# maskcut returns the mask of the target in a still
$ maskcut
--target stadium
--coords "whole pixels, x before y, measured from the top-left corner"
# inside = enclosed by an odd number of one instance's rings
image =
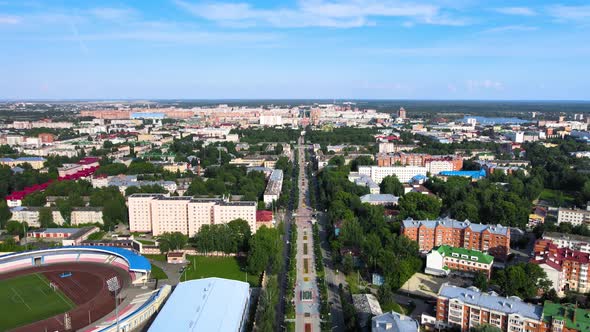
[[[142,325],[157,311],[171,290],[170,286],[165,286],[153,291],[143,290],[139,287],[145,284],[150,276],[151,266],[148,260],[132,251],[114,247],[88,246],[80,247],[72,246],[14,253],[0,256],[0,309],[2,313],[0,321],[0,330],[19,331],[72,331],[77,330],[97,332],[114,331],[119,324],[119,331],[129,331]],[[118,323],[115,314],[115,293],[119,294]]]

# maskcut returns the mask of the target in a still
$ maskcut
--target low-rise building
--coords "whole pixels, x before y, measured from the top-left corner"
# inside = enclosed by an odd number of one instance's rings
[[[399,197],[397,197],[391,194],[367,194],[360,197],[361,203],[367,203],[373,205],[380,205],[388,207],[397,205],[399,200]]]
[[[419,323],[411,317],[400,314],[392,311],[381,315],[376,316],[372,318],[372,323],[371,332],[417,332],[420,330]]]
[[[0,165],[5,165],[11,167],[20,166],[26,163],[30,164],[33,169],[40,169],[44,167],[44,162],[45,164],[46,159],[41,157],[20,157],[15,159],[11,158],[0,158]]]
[[[382,167],[376,166],[359,166],[358,171],[359,174],[368,176],[376,183],[381,183],[383,179],[387,176],[396,175],[400,182],[407,182],[411,180],[414,176],[418,175],[422,175],[426,176],[427,172],[427,168],[422,166],[386,166]]]
[[[479,251],[442,245],[429,253],[426,258],[426,266],[425,273],[434,275],[445,276],[455,271],[462,273],[475,274],[473,273],[482,272],[490,279],[494,257]]]

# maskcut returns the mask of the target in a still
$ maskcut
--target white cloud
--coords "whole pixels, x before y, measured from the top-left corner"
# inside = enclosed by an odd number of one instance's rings
[[[577,21],[586,20],[590,19],[590,5],[576,6],[555,5],[548,8],[548,14],[552,16],[557,19],[565,21]]]
[[[471,91],[483,89],[490,90],[503,90],[503,84],[500,82],[487,79],[485,80],[470,80],[466,81],[467,89]]]
[[[116,8],[105,7],[101,8],[94,8],[89,10],[90,14],[99,19],[106,20],[122,20],[129,19],[129,17],[137,15],[136,14],[135,10],[124,8]]]
[[[21,23],[21,18],[17,16],[10,16],[0,15],[0,24],[8,24],[12,25]]]
[[[413,23],[419,23],[437,25],[459,26],[469,24],[468,20],[449,17],[439,6],[434,5],[406,3],[390,0],[386,1],[370,0],[339,0],[335,1],[315,0],[300,0],[294,8],[279,7],[270,9],[255,8],[249,3],[244,2],[238,3],[217,2],[201,3],[194,3],[181,0],[175,0],[176,4],[181,8],[198,17],[217,22],[224,25],[237,26],[248,26],[261,25],[285,28],[304,27],[326,27],[345,28],[367,26],[375,24],[369,18],[374,17],[394,17],[407,19],[403,26]]]
[[[496,11],[500,13],[508,15],[527,16],[532,16],[537,15],[536,11],[528,7],[503,7],[494,9]]]
[[[521,32],[534,31],[538,30],[538,27],[534,26],[518,25],[510,25],[506,26],[503,26],[491,28],[483,31],[483,32],[488,33],[492,33],[511,32]]]

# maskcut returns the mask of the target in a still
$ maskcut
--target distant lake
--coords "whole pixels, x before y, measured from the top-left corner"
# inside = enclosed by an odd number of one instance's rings
[[[466,123],[468,118],[475,118],[477,122],[477,123],[486,125],[507,124],[521,124],[530,122],[530,121],[512,117],[492,117],[472,116],[465,116],[461,121]]]

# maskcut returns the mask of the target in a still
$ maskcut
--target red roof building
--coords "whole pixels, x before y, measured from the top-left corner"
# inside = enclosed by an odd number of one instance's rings
[[[571,290],[584,293],[590,291],[590,284],[588,278],[588,269],[590,261],[590,254],[580,251],[564,247],[560,248],[550,240],[544,239],[540,239],[535,243],[534,252],[534,256],[530,261],[537,264],[546,272],[548,278],[553,282],[553,287],[561,296],[566,291]]]

